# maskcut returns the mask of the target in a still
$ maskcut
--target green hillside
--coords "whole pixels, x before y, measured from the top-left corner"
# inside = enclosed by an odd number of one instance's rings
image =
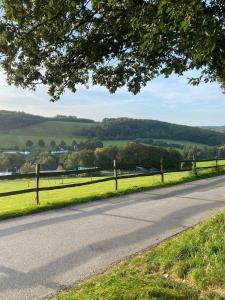
[[[43,139],[46,145],[49,145],[51,140],[55,140],[58,145],[63,139],[67,145],[71,145],[74,139],[78,142],[92,138],[97,137],[104,142],[104,145],[122,145],[130,141],[141,139],[151,139],[155,141],[167,142],[168,144],[178,144],[177,149],[180,149],[179,145],[194,144],[201,148],[205,146],[213,146],[225,144],[225,133],[217,132],[196,127],[177,125],[159,121],[149,120],[142,120],[125,118],[109,119],[105,119],[101,122],[96,122],[89,119],[83,119],[72,116],[64,116],[60,115],[52,118],[37,116],[21,112],[0,111],[0,149],[14,149],[19,147],[21,149],[25,148],[26,141],[31,139],[35,146],[39,140]],[[176,149],[176,145],[172,146]]]
[[[19,112],[9,111],[0,110],[0,131],[6,131],[10,129],[17,128],[21,128],[34,124],[38,124],[44,121],[45,119],[44,117],[28,114],[23,112]]]
[[[54,137],[72,137],[82,135],[82,131],[84,128],[86,129],[97,125],[94,123],[73,122],[53,121],[46,121],[39,124],[32,125],[22,128],[9,130],[8,133],[13,135],[30,136]]]
[[[221,145],[225,143],[225,133],[216,132],[211,130],[205,129],[198,127],[193,127],[184,125],[180,125],[154,120],[141,119],[121,118],[113,118],[109,119],[105,119],[95,127],[87,129],[85,133],[103,139],[128,139],[132,140],[140,138],[143,139],[166,139],[183,141],[183,140],[192,142],[197,143],[205,144],[211,146]]]

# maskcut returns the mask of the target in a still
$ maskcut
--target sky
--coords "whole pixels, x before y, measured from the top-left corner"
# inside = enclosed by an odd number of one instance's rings
[[[105,88],[98,86],[92,86],[87,90],[82,86],[78,87],[78,91],[74,94],[68,91],[61,97],[60,101],[54,103],[50,102],[46,87],[42,86],[35,92],[21,89],[7,85],[4,74],[0,71],[0,109],[18,111],[47,116],[54,116],[58,114],[73,115],[80,117],[98,120],[110,117],[125,117],[160,120],[179,124],[183,124],[197,126],[214,126],[225,125],[225,96],[217,83],[203,84],[196,87],[188,85],[187,80],[192,74],[188,73],[181,77],[173,76],[167,79],[160,77],[150,82],[138,95],[134,95],[128,92],[126,88],[119,89],[115,94],[110,94]]]

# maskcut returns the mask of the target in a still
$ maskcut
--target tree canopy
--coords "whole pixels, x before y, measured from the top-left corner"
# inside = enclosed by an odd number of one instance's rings
[[[49,93],[53,100],[57,100],[67,87],[74,93],[78,84],[88,85],[89,80],[92,84],[99,84],[106,87],[110,92],[115,92],[119,87],[127,86],[129,91],[135,94],[149,81],[160,75],[167,77],[173,73],[181,75],[188,70],[197,69],[201,71],[198,78],[190,78],[190,83],[198,84],[202,81],[219,81],[225,88],[225,0],[77,0],[13,0],[0,0],[1,15],[0,20],[0,57],[1,65],[4,69],[9,83],[26,88],[35,88],[37,84],[43,84],[49,86]]]

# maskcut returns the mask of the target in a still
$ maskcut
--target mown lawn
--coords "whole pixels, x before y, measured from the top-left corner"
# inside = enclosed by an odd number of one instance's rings
[[[26,194],[0,198],[0,220],[9,217],[17,216],[48,209],[66,206],[72,204],[80,203],[110,197],[116,195],[120,195],[163,186],[181,183],[186,181],[214,175],[216,173],[211,171],[207,171],[202,171],[197,177],[189,172],[183,172],[167,174],[165,176],[165,183],[161,184],[160,176],[158,175],[147,177],[141,177],[130,179],[125,179],[119,180],[119,186],[118,191],[115,191],[114,185],[114,181],[107,182],[66,189],[40,192],[40,205],[36,206],[35,193]],[[13,191],[35,187],[35,180],[15,180],[13,181],[0,181],[0,192]],[[75,183],[94,180],[100,178],[89,177],[83,178],[51,179],[42,179],[40,182],[40,187],[44,186],[61,185],[71,183]]]
[[[65,292],[56,295],[53,299],[56,300],[148,300],[152,299],[175,300],[193,300],[202,299],[215,300],[224,299],[225,291],[225,212],[218,214],[194,228],[179,235],[172,239],[160,244],[155,248],[143,253],[112,268],[105,273],[87,281]]]

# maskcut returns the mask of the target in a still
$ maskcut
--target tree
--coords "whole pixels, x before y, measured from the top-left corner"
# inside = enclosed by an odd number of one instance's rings
[[[56,144],[55,140],[51,140],[50,142],[50,146],[53,150],[56,146]]]
[[[151,166],[150,161],[150,147],[146,146],[136,143],[130,142],[120,149],[119,156],[119,165],[121,168],[128,169],[133,169],[137,166],[139,167],[143,167],[147,168]]]
[[[81,150],[78,154],[78,159],[79,165],[87,167],[93,167],[95,159],[95,156],[93,151],[91,150]]]
[[[191,160],[193,160],[195,158],[196,160],[197,156],[197,152],[198,152],[197,146],[191,144],[187,144],[186,146],[185,144],[183,151],[183,155],[184,159]]]
[[[5,170],[11,171],[13,172],[18,170],[25,162],[25,161],[24,157],[20,154],[16,153],[0,153],[0,170],[3,171],[7,171]]]
[[[41,169],[44,170],[53,170],[57,169],[58,164],[57,163],[56,159],[51,155],[47,152],[42,152],[38,157],[36,161],[36,163],[42,164],[41,165]]]
[[[35,172],[35,165],[30,162],[27,162],[21,166],[20,171],[22,174],[31,173],[31,172]]]
[[[95,151],[95,162],[97,166],[102,168],[109,169],[111,170],[113,167],[113,161],[114,159],[118,159],[118,148],[115,146],[106,146],[108,147],[101,148],[97,148]]]
[[[69,152],[65,154],[60,157],[59,162],[65,170],[71,170],[77,167],[78,165],[78,154],[74,152]]]
[[[1,64],[5,71],[9,83],[26,88],[34,88],[40,83],[49,86],[49,93],[53,100],[57,100],[67,87],[74,93],[78,84],[86,85],[91,77],[93,84],[99,84],[108,88],[110,92],[115,92],[117,88],[127,85],[129,91],[135,94],[149,81],[162,74],[167,77],[173,73],[181,75],[187,70],[198,69],[200,73],[199,78],[192,78],[188,81],[193,84],[198,84],[202,81],[219,81],[225,89],[225,14],[225,2],[221,0],[159,0],[155,1],[139,0],[94,0],[72,1],[56,0],[48,1],[44,0],[34,1],[30,0],[24,1],[16,0],[12,1],[1,0],[0,32],[1,36],[0,53]]]
[[[65,147],[66,149],[66,144],[64,140],[63,139],[60,143],[60,147],[64,149]]]
[[[40,139],[38,142],[38,146],[41,147],[45,147],[45,143],[43,139]]]
[[[26,142],[26,146],[29,148],[33,147],[33,142],[31,140],[27,140]]]

